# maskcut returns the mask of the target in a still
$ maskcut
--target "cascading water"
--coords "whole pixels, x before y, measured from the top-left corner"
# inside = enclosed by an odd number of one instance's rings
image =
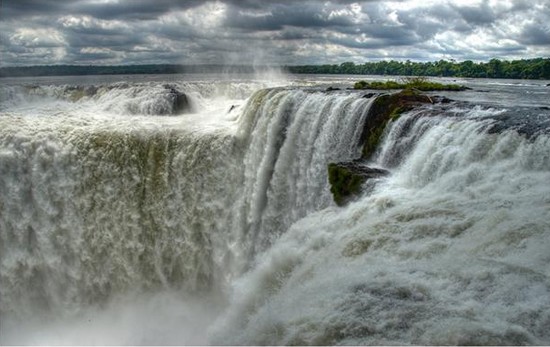
[[[544,127],[527,135],[500,122],[506,111],[468,106],[426,107],[409,112],[388,126],[372,164],[392,170],[390,175],[345,208],[337,208],[331,199],[326,164],[359,158],[362,125],[373,99],[355,92],[297,88],[260,89],[262,83],[224,83],[143,82],[90,85],[5,86],[0,109],[0,343],[72,344],[77,343],[124,344],[465,344],[538,344],[550,341],[546,328],[550,323],[550,288],[548,266],[550,199],[550,140]],[[192,107],[181,116],[160,116],[174,114],[174,93],[185,93]]]
[[[63,112],[53,115],[24,115],[20,104],[2,116],[1,191],[4,197],[2,206],[2,316],[15,320],[37,315],[70,317],[82,307],[108,304],[113,298],[126,293],[163,290],[177,290],[192,295],[200,292],[218,296],[231,278],[240,275],[254,260],[254,255],[264,250],[293,222],[310,212],[331,205],[326,174],[328,160],[357,156],[358,125],[365,114],[369,101],[353,96],[277,89],[261,91],[252,96],[245,108],[235,110],[226,105],[243,102],[234,99],[220,108],[210,107],[210,111],[176,117],[157,117],[168,107],[163,93],[172,92],[161,86],[153,86],[152,90],[117,84],[105,87],[49,87],[40,89],[57,93],[36,93],[36,87],[21,99],[32,99],[34,106],[46,104],[39,112],[49,113],[49,99],[56,94],[56,107],[63,106]],[[122,109],[112,108],[114,98],[124,105],[132,105],[133,115],[121,117]],[[73,98],[75,91],[90,95]],[[156,99],[161,106],[150,107]]]
[[[331,205],[332,201],[328,184],[326,167],[328,162],[344,159],[352,159],[359,156],[360,150],[358,143],[361,133],[360,127],[368,109],[369,100],[360,98],[356,95],[334,94],[278,89],[258,92],[250,101],[243,113],[238,136],[244,138],[243,185],[232,220],[232,227],[243,232],[238,242],[251,254],[244,259],[253,259],[252,255],[265,250],[275,240],[295,221],[309,213]]]
[[[230,307],[213,331],[213,341],[234,344],[320,345],[411,344],[478,344],[543,344],[549,342],[550,306],[549,258],[550,236],[550,137],[543,133],[528,139],[513,130],[489,135],[494,122],[475,120],[476,108],[451,118],[438,116],[418,117],[418,110],[403,116],[389,128],[374,164],[393,168],[393,174],[368,194],[344,209],[332,207],[310,214],[293,225],[264,255],[255,269],[235,283]],[[397,155],[403,159],[396,163],[391,159]]]
[[[23,96],[12,92],[23,104],[3,103],[8,110],[0,118],[0,191],[2,198],[0,209],[1,298],[0,303],[3,342],[43,343],[39,336],[44,335],[49,343],[78,343],[78,336],[57,340],[54,325],[38,330],[52,316],[63,325],[72,320],[82,321],[82,308],[104,306],[111,316],[115,307],[128,309],[119,298],[135,295],[137,302],[169,301],[169,305],[186,310],[191,306],[193,315],[199,311],[196,304],[201,298],[182,299],[181,294],[201,292],[205,295],[219,290],[224,278],[219,272],[227,221],[234,188],[219,177],[232,181],[232,165],[235,123],[233,114],[227,112],[227,97],[232,103],[244,101],[223,93],[200,112],[177,117],[146,116],[156,110],[161,114],[172,105],[165,101],[172,91],[162,86],[122,86],[118,85],[102,87],[73,87],[57,86],[30,88]],[[99,323],[89,331],[97,330],[91,340],[100,343],[139,343],[149,341],[151,332],[129,337],[123,332],[102,334],[104,326]],[[154,340],[169,343],[198,341],[193,337],[177,335]],[[114,113],[111,99],[116,99],[139,114],[127,115],[118,109]],[[208,96],[209,89],[197,84],[188,94]],[[124,316],[126,320],[144,310],[138,304]],[[85,91],[91,88],[95,91],[77,99],[70,96],[76,91]],[[85,319],[106,321],[101,311]],[[241,85],[229,85],[226,90],[238,90]],[[193,100],[197,105],[205,104],[199,96]],[[85,325],[68,328],[77,331],[84,330]],[[175,312],[167,310],[169,318],[178,317]],[[146,321],[140,319],[135,324],[145,326]],[[51,115],[52,102],[57,112]],[[184,328],[184,334],[194,332]],[[213,319],[206,312],[205,319]]]
[[[2,267],[1,276],[2,290],[1,311],[3,317],[24,319],[38,315],[61,317],[70,316],[82,307],[105,304],[114,296],[126,293],[164,289],[192,292],[216,289],[214,255],[215,234],[228,212],[218,210],[229,202],[219,179],[224,158],[229,157],[233,138],[224,131],[212,131],[203,135],[199,130],[180,128],[172,122],[144,127],[134,126],[135,119],[116,122],[100,119],[89,124],[78,124],[79,120],[62,119],[59,124],[49,117],[37,119],[5,117],[3,121],[0,192],[2,196],[1,241]]]

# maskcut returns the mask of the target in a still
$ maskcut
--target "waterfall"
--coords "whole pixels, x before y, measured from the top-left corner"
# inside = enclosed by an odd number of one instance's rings
[[[527,125],[516,111],[460,104],[419,106],[389,123],[371,163],[391,172],[345,207],[337,207],[331,197],[326,165],[360,158],[363,125],[374,97],[366,98],[359,92],[283,87],[258,89],[262,84],[224,83],[143,82],[88,85],[4,86],[0,112],[0,343],[70,344],[85,341],[102,344],[407,344],[541,344],[550,341],[546,327],[550,324],[550,292],[547,251],[550,246],[550,139],[546,127]],[[187,95],[193,107],[182,115],[172,112],[174,91]]]
[[[0,305],[2,316],[25,317],[38,314],[64,316],[90,305],[105,304],[122,293],[158,290],[178,290],[189,293],[222,291],[231,279],[240,275],[294,222],[311,212],[332,205],[325,168],[329,161],[357,157],[360,126],[370,102],[355,95],[281,89],[260,90],[238,109],[229,111],[227,107],[176,117],[159,117],[144,115],[121,117],[105,111],[105,94],[96,91],[89,99],[70,102],[64,112],[51,115],[26,115],[19,107],[1,117],[0,190],[2,197],[0,228],[2,298]],[[151,98],[137,99],[128,95],[130,87],[118,85],[108,90],[135,103],[137,110],[150,110]],[[42,88],[72,93],[83,88]],[[161,86],[147,93],[152,95],[165,89]],[[94,103],[90,110],[79,104]]]
[[[230,306],[211,331],[214,343],[271,345],[298,345],[441,344],[539,344],[550,339],[545,327],[550,323],[550,289],[548,259],[550,220],[550,137],[544,132],[529,138],[512,129],[492,134],[494,120],[477,118],[481,110],[472,108],[451,112],[428,108],[409,112],[388,127],[377,155],[373,160],[376,165],[391,168],[393,174],[346,208],[329,207],[311,214],[293,224],[263,255],[254,270],[234,282]],[[482,110],[496,115],[500,110]]]
[[[51,308],[100,302],[113,294],[132,289],[147,289],[160,286],[181,287],[195,290],[212,288],[214,274],[213,251],[215,236],[210,234],[212,230],[219,230],[228,213],[225,198],[230,196],[218,178],[226,157],[231,157],[232,137],[225,134],[200,134],[171,129],[147,129],[125,130],[58,128],[48,120],[37,127],[37,121],[24,119],[13,129],[7,128],[0,138],[3,146],[0,191],[3,197],[1,225],[2,231],[2,312],[9,312],[40,307]]]
[[[240,230],[239,241],[252,254],[260,253],[268,247],[294,222],[311,212],[324,208],[333,204],[329,188],[327,174],[327,164],[334,161],[358,158],[360,154],[359,140],[361,133],[361,125],[370,105],[370,101],[353,94],[329,94],[322,92],[313,92],[279,89],[258,92],[249,102],[240,120],[239,136],[244,138],[243,177],[242,188],[232,220],[233,229]]]

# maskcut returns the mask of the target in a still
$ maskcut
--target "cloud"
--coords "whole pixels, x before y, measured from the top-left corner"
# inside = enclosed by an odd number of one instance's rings
[[[18,28],[9,38],[10,44],[14,46],[33,47],[57,47],[66,45],[63,35],[58,31],[54,29],[48,28],[32,29],[34,28],[26,28]]]
[[[467,23],[477,26],[478,25],[489,25],[496,21],[496,15],[493,10],[489,5],[487,0],[477,5],[464,6],[456,5],[451,5],[460,15]]]
[[[163,14],[174,10],[191,8],[200,5],[204,1],[196,0],[188,0],[184,1],[172,0],[157,0],[153,1],[147,0],[74,0],[70,1],[48,0],[4,0],[3,10],[8,18],[15,18],[37,16],[55,16],[69,13],[75,15],[88,15],[100,19],[108,19],[141,20],[154,19]]]
[[[521,32],[518,38],[518,41],[530,45],[534,45],[539,46],[546,45],[546,46],[550,45],[550,22],[548,21],[542,23],[538,21],[526,23],[521,29]]]
[[[383,59],[437,60],[442,59],[471,60],[510,59],[550,56],[550,5],[544,0],[468,0],[457,2],[449,0],[357,1],[297,1],[223,0],[218,1],[140,0],[2,0],[0,65],[65,64],[220,63],[257,63],[260,59],[266,63],[296,64],[356,62]]]
[[[310,28],[343,27],[348,27],[354,25],[354,12],[348,8],[325,4],[322,6],[316,3],[307,2],[298,4],[296,3],[276,4],[259,8],[246,8],[230,7],[224,23],[228,27],[244,29],[252,31],[277,30],[281,30],[287,27]]]

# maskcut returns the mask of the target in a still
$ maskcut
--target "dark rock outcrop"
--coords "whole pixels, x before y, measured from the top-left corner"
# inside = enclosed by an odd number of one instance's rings
[[[433,96],[431,98],[434,104],[435,103],[446,104],[450,103],[454,101],[453,99],[450,99],[444,96]]]
[[[370,92],[372,93],[368,93],[362,96],[364,98],[371,98],[375,96],[376,96],[380,95],[378,93],[374,93]]]
[[[168,89],[172,104],[172,114],[178,115],[181,114],[192,112],[192,108],[189,99],[186,94],[180,92],[174,88],[169,86],[165,86],[166,89]]]
[[[366,166],[359,161],[350,161],[352,162],[331,163],[328,167],[328,176],[331,187],[331,193],[333,194],[333,198],[337,205],[342,206],[349,202],[355,196],[360,192],[364,184],[369,180],[385,176],[389,174],[387,170],[376,168]]]

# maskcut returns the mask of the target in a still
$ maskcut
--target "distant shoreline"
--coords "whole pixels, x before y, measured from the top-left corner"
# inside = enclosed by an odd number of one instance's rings
[[[187,65],[165,64],[152,64],[148,65],[118,65],[108,66],[58,65],[36,66],[8,67],[4,67],[0,68],[0,77],[63,76],[110,75],[128,75],[151,74],[169,74],[192,73],[221,73],[225,72],[242,73],[247,73],[254,72],[254,68],[250,66],[234,66],[212,65]]]
[[[524,60],[504,61],[492,59],[488,62],[475,63],[471,61],[458,62],[441,60],[436,62],[387,61],[371,62],[360,64],[349,62],[338,64],[312,65],[272,66],[230,65],[189,65],[167,64],[129,65],[100,66],[68,65],[0,67],[0,77],[65,76],[107,75],[166,74],[193,73],[252,73],[260,71],[281,70],[285,72],[296,74],[332,74],[365,75],[414,76],[485,78],[524,79],[550,79],[550,58],[537,58]]]

